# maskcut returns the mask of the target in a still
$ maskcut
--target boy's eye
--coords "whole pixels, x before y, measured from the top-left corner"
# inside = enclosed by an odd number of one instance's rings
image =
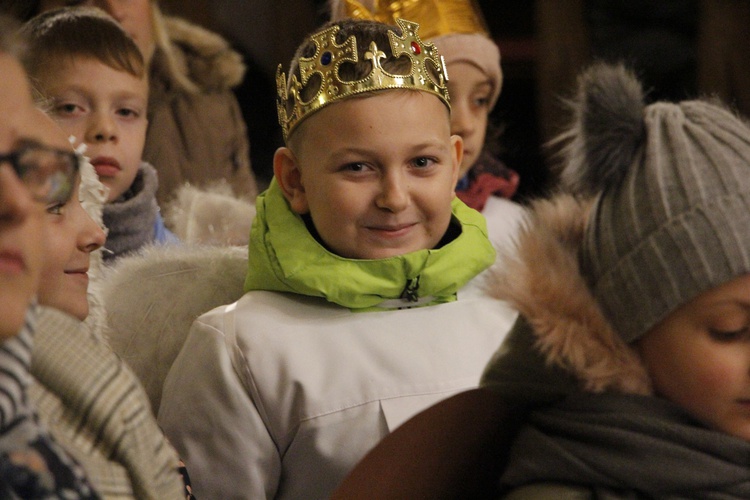
[[[69,115],[74,113],[79,110],[79,106],[73,103],[60,103],[54,107],[54,113],[62,115]]]
[[[713,329],[709,329],[709,334],[712,339],[718,342],[724,343],[728,343],[742,340],[746,338],[750,337],[750,326],[746,326],[738,330],[729,330],[731,331]]]
[[[425,168],[430,166],[434,164],[435,160],[432,159],[427,157],[418,157],[413,160],[413,165],[416,167],[421,168]]]
[[[61,215],[63,212],[63,208],[64,210],[65,203],[55,203],[46,207],[45,211],[49,214],[54,215]]]
[[[135,110],[126,108],[122,108],[116,112],[121,116],[126,117],[138,117],[139,113]]]
[[[489,107],[490,101],[490,100],[489,96],[482,96],[474,99],[474,105],[478,107]]]
[[[367,169],[367,165],[364,163],[352,163],[344,165],[344,166],[342,170],[350,172],[363,172]]]

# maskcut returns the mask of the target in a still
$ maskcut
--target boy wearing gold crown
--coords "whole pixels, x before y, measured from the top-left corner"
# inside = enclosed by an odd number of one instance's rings
[[[165,382],[159,416],[163,428],[188,463],[196,495],[208,498],[326,498],[352,466],[379,440],[411,415],[450,395],[476,385],[483,367],[516,317],[516,313],[484,293],[476,277],[495,261],[482,216],[455,198],[455,185],[462,153],[462,140],[450,133],[450,109],[444,65],[435,47],[420,40],[417,24],[400,19],[396,28],[372,21],[347,21],[330,24],[306,40],[293,60],[288,81],[279,71],[279,119],[287,143],[274,157],[275,180],[259,199],[251,236],[245,294],[239,301],[206,313],[196,321]]]
[[[510,200],[519,186],[519,176],[495,156],[497,133],[489,122],[489,116],[499,97],[503,79],[498,46],[490,37],[480,8],[475,0],[329,0],[332,20],[348,18],[377,20],[393,26],[400,17],[420,23],[420,36],[434,44],[444,58],[449,76],[448,86],[451,100],[451,133],[461,136],[464,144],[464,153],[459,169],[457,196],[469,206],[481,212],[487,220],[489,237],[497,249],[510,245],[522,219],[522,206]]]

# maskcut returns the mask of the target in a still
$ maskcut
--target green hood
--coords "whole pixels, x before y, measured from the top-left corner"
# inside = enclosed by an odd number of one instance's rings
[[[330,252],[311,235],[302,218],[291,210],[276,181],[272,180],[268,190],[257,197],[257,214],[251,229],[249,248],[249,268],[244,287],[244,291],[261,290],[288,292],[322,298],[352,310],[377,310],[421,306],[454,301],[458,290],[470,280],[494,262],[496,252],[488,239],[484,217],[455,198],[452,204],[453,224],[461,224],[461,234],[451,242],[438,249],[421,250],[398,256],[373,260],[344,258]]]

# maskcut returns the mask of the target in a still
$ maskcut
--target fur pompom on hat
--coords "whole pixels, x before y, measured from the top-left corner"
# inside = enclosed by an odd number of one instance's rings
[[[750,272],[750,128],[731,112],[718,104],[700,100],[644,105],[642,87],[636,78],[622,66],[596,64],[579,78],[579,92],[574,102],[575,122],[565,136],[571,139],[567,151],[567,163],[564,179],[573,190],[585,194],[600,193],[588,219],[580,255],[581,272],[608,319],[626,343],[637,340],[675,309],[703,292]]]
[[[571,139],[567,152],[567,164],[561,179],[572,191],[589,196],[597,194],[606,185],[619,183],[625,175],[643,143],[645,130],[644,119],[645,98],[640,82],[623,66],[610,66],[601,62],[580,75],[578,81],[578,92],[572,104],[574,115],[573,124],[565,136]]]

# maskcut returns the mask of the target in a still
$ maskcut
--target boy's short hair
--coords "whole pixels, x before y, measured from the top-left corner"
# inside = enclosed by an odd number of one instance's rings
[[[133,40],[119,25],[114,19],[99,9],[80,7],[67,7],[43,13],[33,18],[24,25],[23,31],[28,41],[28,49],[23,59],[24,64],[32,79],[39,77],[45,69],[58,62],[80,57],[94,59],[117,71],[122,71],[140,79],[146,76],[146,68],[142,54]]]
[[[372,41],[385,56],[380,62],[380,66],[388,73],[399,76],[408,76],[413,72],[412,59],[406,55],[394,56],[390,43],[389,31],[399,37],[404,35],[401,27],[388,25],[380,22],[365,20],[344,19],[327,23],[306,37],[304,41],[298,48],[291,62],[286,83],[286,92],[290,92],[294,81],[302,81],[299,64],[301,58],[312,58],[316,52],[316,44],[311,37],[333,27],[339,27],[334,39],[337,45],[344,44],[352,35],[356,40],[357,62],[344,61],[339,67],[338,75],[342,80],[354,82],[368,77],[373,72],[373,65],[370,59],[365,55],[370,49],[370,45]],[[321,77],[319,73],[313,73],[307,82],[300,90],[298,98],[302,101],[310,101],[321,89]],[[425,67],[433,81],[441,81],[440,69],[429,64]],[[290,101],[286,103],[287,116],[292,112],[291,106],[294,102]]]

